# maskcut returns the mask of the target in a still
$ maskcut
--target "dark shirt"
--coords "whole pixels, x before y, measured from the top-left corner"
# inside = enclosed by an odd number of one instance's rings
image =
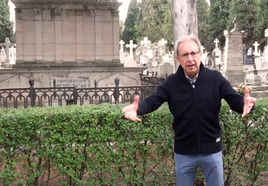
[[[151,96],[140,101],[137,113],[139,115],[147,114],[159,108],[164,102],[168,102],[169,108],[173,116],[173,123],[172,125],[175,133],[174,140],[175,138],[174,148],[175,152],[179,154],[193,155],[194,154],[210,154],[218,152],[222,150],[221,132],[221,128],[219,124],[219,115],[221,104],[221,99],[224,98],[227,102],[232,110],[242,114],[243,111],[244,101],[243,97],[237,93],[226,79],[217,71],[211,70],[205,67],[201,64],[197,81],[192,85],[186,77],[182,68],[181,65],[176,73],[168,77],[166,81],[163,82]]]

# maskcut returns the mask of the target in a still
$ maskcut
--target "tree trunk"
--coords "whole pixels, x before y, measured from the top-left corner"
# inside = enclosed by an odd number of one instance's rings
[[[173,24],[174,47],[174,55],[176,55],[176,50],[175,41],[184,35],[193,35],[198,36],[198,30],[196,6],[196,1],[198,0],[173,0],[172,18]],[[195,180],[195,185],[198,186],[203,186],[204,184],[204,179]],[[179,66],[175,58],[174,62],[175,72]]]
[[[173,28],[174,44],[175,46],[175,41],[179,38],[184,35],[188,35],[192,34],[198,36],[198,26],[197,21],[196,2],[198,0],[173,0],[172,18],[173,22]],[[178,67],[178,64],[175,59],[174,63],[175,65],[175,71]],[[174,55],[176,55],[176,52],[174,52]],[[176,51],[175,47],[174,50]]]

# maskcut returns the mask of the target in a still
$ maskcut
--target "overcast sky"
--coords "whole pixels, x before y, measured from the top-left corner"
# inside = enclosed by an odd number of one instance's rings
[[[120,14],[119,12],[120,17],[121,18],[119,19],[124,21],[126,19],[128,7],[130,0],[118,0],[118,2],[123,2],[123,3],[119,8]],[[13,16],[14,14],[14,7],[13,3],[9,2],[10,7],[11,5],[10,9],[11,7],[11,12],[10,12]],[[207,0],[209,4],[210,4],[209,1],[210,0]],[[12,17],[11,19],[13,18],[14,20],[14,17],[10,16]]]
[[[123,22],[126,18],[128,7],[130,0],[118,0],[118,2],[123,2],[123,3],[119,8],[120,14],[119,12],[120,20],[123,20]]]
[[[123,2],[123,3],[120,7],[119,9],[120,13],[120,20],[124,20],[123,21],[126,19],[128,7],[130,0],[118,0],[118,2]],[[207,1],[210,6],[210,0],[207,0]]]

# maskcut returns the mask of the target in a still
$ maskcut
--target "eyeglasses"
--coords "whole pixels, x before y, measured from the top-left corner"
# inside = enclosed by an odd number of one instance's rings
[[[189,56],[190,54],[192,58],[198,57],[197,56],[197,54],[201,51],[193,51],[190,53],[185,53],[179,56],[183,59],[187,59]]]

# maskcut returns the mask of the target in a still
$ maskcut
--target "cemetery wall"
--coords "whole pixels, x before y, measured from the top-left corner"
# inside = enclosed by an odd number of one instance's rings
[[[65,69],[59,70],[55,69],[45,70],[41,70],[35,69],[36,70],[3,69],[1,70],[0,79],[0,88],[25,88],[29,87],[29,80],[31,76],[35,81],[35,87],[53,87],[53,80],[55,79],[57,83],[56,86],[68,86],[66,85],[75,86],[80,88],[94,87],[94,81],[96,80],[98,87],[114,86],[114,82],[115,78],[119,78],[120,82],[120,86],[132,86],[141,85],[140,74],[145,69],[144,67],[130,68],[123,68],[111,69],[105,68],[83,69]]]

